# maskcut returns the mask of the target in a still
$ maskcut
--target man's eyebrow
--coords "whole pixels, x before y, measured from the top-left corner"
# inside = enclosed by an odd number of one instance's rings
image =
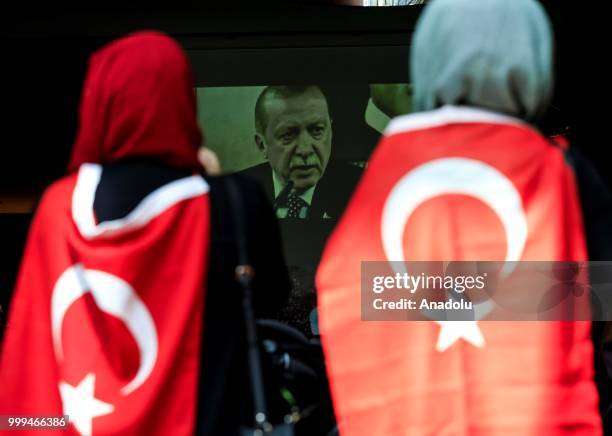
[[[307,119],[302,121],[288,120],[284,120],[280,122],[274,127],[273,132],[278,132],[282,130],[298,129],[302,126],[310,126],[316,124],[328,124],[329,117],[322,115],[318,118]]]
[[[287,122],[283,122],[275,127],[273,131],[273,132],[277,133],[283,131],[293,130],[298,128],[298,127],[295,123]]]

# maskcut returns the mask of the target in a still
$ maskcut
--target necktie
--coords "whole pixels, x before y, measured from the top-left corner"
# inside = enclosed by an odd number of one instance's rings
[[[301,214],[303,208],[308,208],[308,203],[299,196],[294,194],[290,194],[288,198],[287,205],[288,210],[287,215],[288,218],[305,218],[307,214]]]

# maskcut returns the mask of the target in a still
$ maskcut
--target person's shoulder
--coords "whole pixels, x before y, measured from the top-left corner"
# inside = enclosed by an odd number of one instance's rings
[[[362,168],[346,162],[338,161],[330,161],[323,176],[317,185],[313,200],[312,206],[314,215],[319,216],[327,215],[334,218],[338,218],[344,210],[362,174]]]
[[[342,161],[330,160],[327,168],[325,172],[325,176],[331,181],[343,180],[350,184],[353,184],[357,182],[361,176],[363,172],[362,168],[356,165]]]
[[[257,182],[262,189],[266,196],[270,199],[274,199],[274,191],[272,175],[272,170],[268,162],[264,162],[262,163],[245,169],[232,174],[245,179]]]
[[[77,174],[73,173],[63,177],[51,183],[45,190],[42,195],[38,204],[38,208],[39,210],[46,207],[57,209],[64,207],[70,207],[72,202],[72,198],[77,179]]]
[[[266,177],[270,177],[271,171],[271,167],[266,161],[257,165],[243,169],[233,174],[237,175],[241,177],[245,177],[257,180],[258,181]]]
[[[61,226],[60,222],[72,216],[72,200],[74,189],[76,184],[77,174],[73,173],[63,177],[53,182],[36,198],[29,216],[28,220],[33,219],[32,224],[36,223],[37,227],[43,226],[45,228],[53,228],[53,226]]]

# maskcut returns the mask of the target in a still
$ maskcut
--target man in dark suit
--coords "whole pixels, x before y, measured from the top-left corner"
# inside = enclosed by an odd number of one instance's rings
[[[269,86],[264,89],[257,100],[255,108],[256,145],[266,158],[268,162],[243,170],[242,174],[257,180],[261,183],[270,199],[274,201],[277,217],[283,218],[338,220],[361,174],[361,168],[330,158],[332,154],[332,124],[326,98],[319,87],[312,85],[308,86]]]
[[[326,97],[317,85],[304,86],[269,86],[262,91],[255,105],[255,143],[266,158],[266,162],[239,172],[260,182],[269,199],[274,202],[274,208],[280,224],[283,244],[292,282],[292,291],[288,302],[279,318],[309,334],[311,310],[316,306],[316,294],[314,290],[314,274],[326,240],[340,217],[361,175],[361,168],[344,162],[334,160],[332,156],[332,122]]]

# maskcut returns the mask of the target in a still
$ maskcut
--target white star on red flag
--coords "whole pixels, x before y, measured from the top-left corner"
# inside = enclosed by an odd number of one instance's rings
[[[460,339],[462,339],[478,348],[482,348],[485,344],[485,340],[479,327],[477,321],[434,321],[441,326],[436,345],[436,350],[440,352],[444,352],[456,342]]]
[[[81,435],[92,435],[92,420],[94,417],[106,415],[111,413],[115,410],[113,405],[96,399],[94,395],[95,383],[95,374],[89,372],[76,387],[64,382],[59,383],[60,394],[62,399],[64,414],[68,415],[70,421]]]

